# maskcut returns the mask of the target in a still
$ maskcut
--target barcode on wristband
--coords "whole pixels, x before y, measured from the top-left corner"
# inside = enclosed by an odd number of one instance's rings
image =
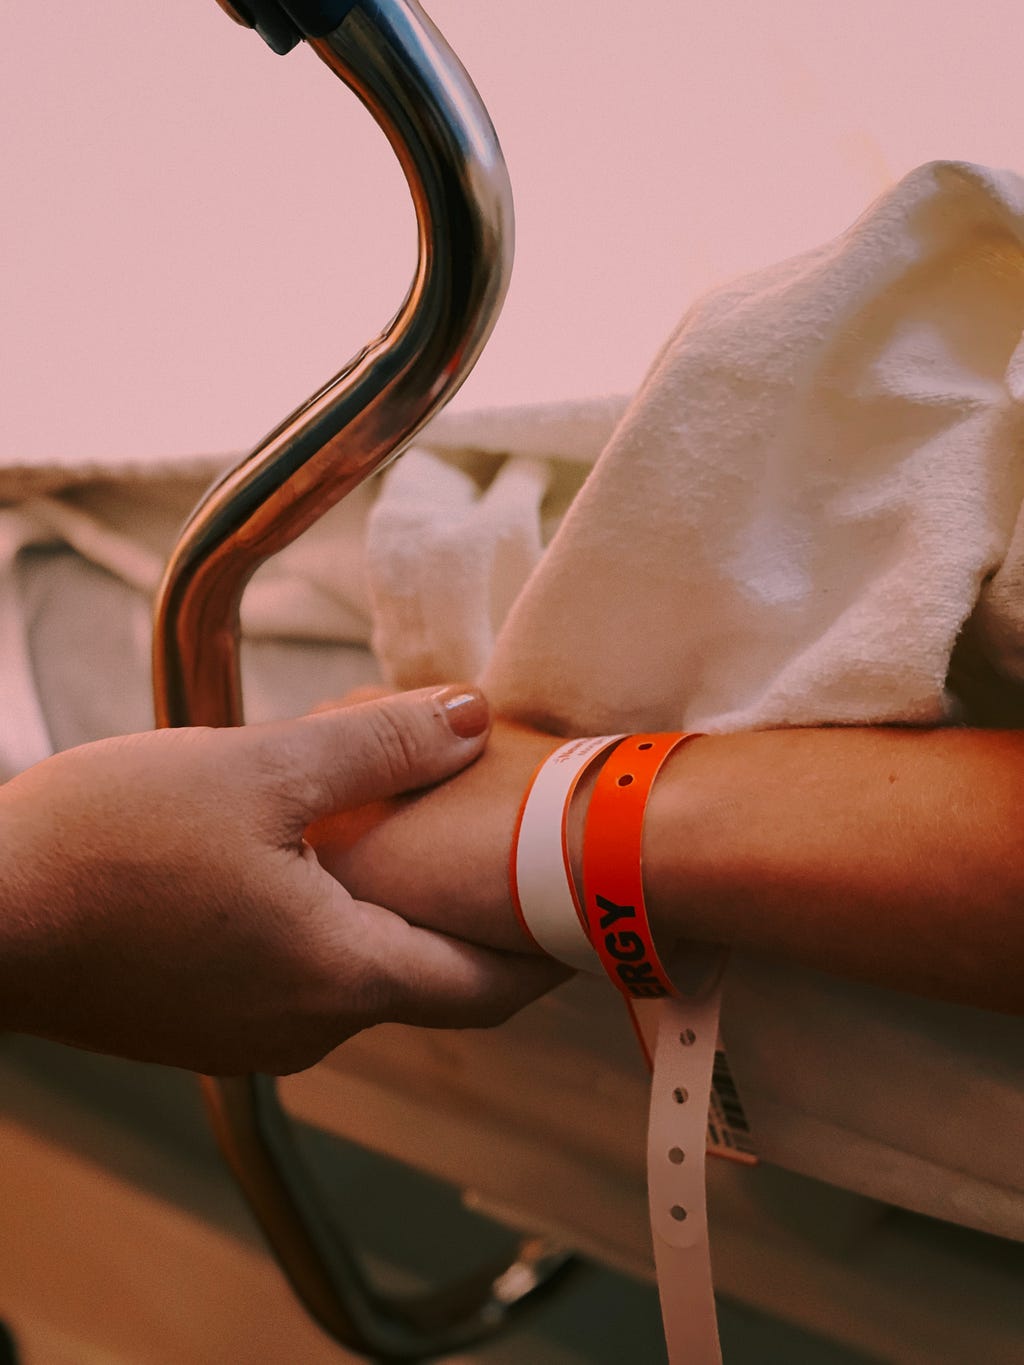
[[[719,1046],[715,1053],[709,1109],[706,1151],[711,1154],[748,1164],[756,1164],[758,1160],[751,1136],[750,1128],[723,1049]]]

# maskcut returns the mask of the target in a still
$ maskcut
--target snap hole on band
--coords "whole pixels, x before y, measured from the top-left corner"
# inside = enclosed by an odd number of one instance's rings
[[[647,750],[653,747],[652,743],[648,741],[638,744],[637,748],[640,750]]]
[[[685,1155],[682,1149],[678,1147],[674,1147],[669,1150],[668,1155],[670,1162],[676,1165],[682,1164],[685,1158]]]
[[[634,779],[632,774],[624,774],[617,779],[617,786],[624,787],[630,785]]]
[[[696,1033],[691,1029],[688,1028],[680,1033],[679,1038],[680,1043],[685,1046],[691,1046],[696,1040]]]
[[[685,1220],[687,1216],[687,1211],[679,1205],[673,1205],[670,1210],[671,1217],[676,1221],[681,1222]]]
[[[673,1091],[673,1097],[676,1103],[681,1104],[685,1103],[688,1098],[688,1091],[682,1087],[676,1087]]]

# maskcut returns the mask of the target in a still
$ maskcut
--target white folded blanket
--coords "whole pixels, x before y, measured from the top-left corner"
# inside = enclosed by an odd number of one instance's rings
[[[545,550],[542,545],[585,473],[592,443],[551,449],[512,430],[503,446],[492,423],[480,450],[470,429],[458,454],[426,443],[393,468],[371,515],[367,552],[377,651],[392,681],[407,688],[458,675],[480,677],[498,708],[572,736],[628,729],[728,730],[841,723],[1024,724],[1024,468],[1021,461],[1024,309],[1024,181],[1011,172],[938,161],[910,173],[835,241],[717,290],[695,304],[663,351]],[[737,956],[731,969],[724,1016],[725,1037],[760,1149],[768,1159],[906,1207],[1024,1239],[1024,1020],[939,1005]]]

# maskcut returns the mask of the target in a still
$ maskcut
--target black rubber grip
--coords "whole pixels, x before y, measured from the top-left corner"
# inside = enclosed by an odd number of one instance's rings
[[[252,27],[277,54],[283,55],[290,51],[305,37],[321,37],[331,32],[340,25],[359,0],[232,0],[232,6],[242,20]]]
[[[318,37],[326,35],[338,27],[347,15],[357,4],[359,0],[281,0],[280,7],[288,14],[304,36]]]

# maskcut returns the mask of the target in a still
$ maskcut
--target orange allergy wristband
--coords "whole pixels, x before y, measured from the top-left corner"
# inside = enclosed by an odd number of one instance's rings
[[[697,735],[677,732],[665,734],[640,734],[629,736],[616,746],[599,774],[591,796],[585,824],[583,860],[584,911],[592,944],[613,984],[629,999],[659,998],[678,994],[654,946],[644,898],[642,872],[642,843],[644,816],[653,784],[664,762],[677,747]]]

